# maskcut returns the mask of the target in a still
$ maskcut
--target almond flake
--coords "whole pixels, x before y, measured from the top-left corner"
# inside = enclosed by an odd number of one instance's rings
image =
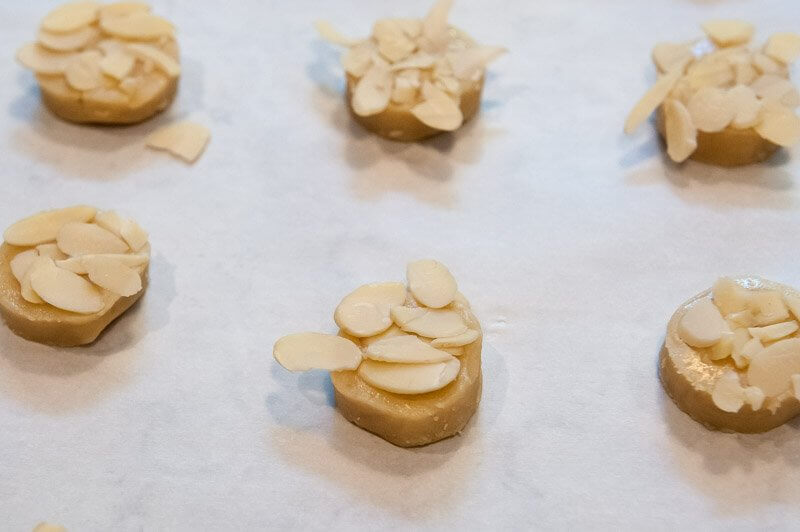
[[[396,306],[391,309],[391,317],[397,325],[406,332],[414,333],[427,338],[440,338],[456,336],[466,332],[468,328],[460,314],[454,311],[445,309],[411,309],[407,311],[408,307]]]
[[[113,233],[117,236],[121,236],[121,232],[122,226],[126,219],[121,216],[115,211],[111,210],[97,213],[94,219],[94,223],[107,230]]]
[[[370,359],[384,362],[403,363],[426,363],[445,362],[453,358],[450,354],[435,348],[419,339],[417,336],[405,334],[384,339],[370,344],[365,350],[365,356]]]
[[[395,71],[409,69],[426,69],[430,68],[435,64],[436,58],[432,55],[425,52],[418,52],[400,61],[391,65],[391,70]]]
[[[102,72],[111,77],[118,80],[122,80],[128,76],[132,71],[135,65],[136,57],[123,52],[112,52],[104,56],[99,65]]]
[[[461,347],[472,343],[477,340],[480,335],[478,331],[469,328],[467,331],[459,335],[447,337],[437,338],[432,340],[431,345],[437,348],[450,348]]]
[[[755,29],[753,25],[744,21],[738,20],[712,20],[701,25],[706,34],[713,42],[719,46],[724,47],[746,43],[750,41],[753,35]]]
[[[147,3],[132,1],[122,1],[102,6],[100,9],[100,17],[121,17],[130,15],[139,12],[150,12],[150,7]]]
[[[680,63],[672,70],[661,76],[658,80],[639,101],[631,111],[626,120],[624,129],[626,134],[631,134],[661,105],[682,75],[686,63]]]
[[[4,234],[4,239],[8,244],[18,246],[34,246],[56,240],[61,227],[70,222],[87,222],[93,219],[96,212],[96,208],[85,206],[75,206],[66,208],[41,212],[17,222],[7,229]]]
[[[793,395],[796,399],[800,400],[800,374],[795,374],[791,376],[792,388]]]
[[[42,30],[39,33],[37,39],[38,43],[50,50],[57,52],[70,52],[79,50],[94,42],[100,35],[99,30],[92,26],[87,26],[74,32],[64,34],[52,33]]]
[[[391,98],[392,102],[400,104],[408,104],[415,101],[420,87],[420,70],[410,69],[404,70],[396,74],[394,78],[394,85]]]
[[[38,74],[49,75],[63,74],[67,67],[77,55],[72,53],[63,53],[50,51],[40,45],[35,43],[24,45],[17,53],[17,59],[22,65]]]
[[[488,64],[507,52],[506,48],[494,46],[475,46],[464,50],[458,53],[454,53],[447,56],[453,73],[458,79],[466,81],[477,81],[482,77]]]
[[[162,127],[147,137],[145,144],[149,147],[168,151],[189,163],[195,162],[205,148],[210,138],[210,129],[196,122],[184,121]]]
[[[342,56],[342,65],[347,73],[357,78],[362,77],[369,69],[372,65],[372,61],[374,50],[369,44],[362,44],[351,48]]]
[[[797,331],[799,327],[797,321],[789,321],[762,327],[752,327],[747,330],[752,337],[760,339],[761,343],[775,341],[790,335]]]
[[[31,282],[31,276],[36,269],[43,266],[47,266],[52,259],[45,257],[38,257],[38,255],[30,266],[20,282],[20,291],[22,298],[30,303],[37,304],[43,304],[44,300],[39,296],[33,288]]]
[[[779,74],[783,73],[783,67],[772,58],[760,53],[753,54],[752,62],[754,67],[763,74]]]
[[[398,364],[374,361],[367,359],[358,367],[358,375],[367,383],[375,387],[392,393],[403,394],[420,394],[432,392],[443,388],[455,380],[460,370],[460,361],[452,356],[450,361],[430,364]]]
[[[751,86],[752,89],[758,97],[764,100],[771,100],[787,107],[796,107],[799,102],[800,97],[797,90],[790,81],[779,76],[770,74],[765,74],[757,79]]]
[[[136,43],[132,43],[127,45],[127,50],[141,59],[152,61],[155,66],[169,76],[174,78],[179,76],[181,72],[181,68],[177,61],[161,50],[151,45]]]
[[[724,57],[717,53],[706,57],[690,66],[687,70],[687,78],[690,88],[696,91],[704,87],[721,87],[726,86],[733,82],[735,78],[735,71],[731,63]]]
[[[320,20],[315,22],[314,24],[320,36],[325,40],[333,44],[348,47],[356,46],[364,40],[350,38],[345,36],[339,32],[327,21]]]
[[[50,12],[43,20],[40,27],[46,31],[56,33],[68,33],[79,30],[85,26],[92,24],[97,18],[99,3],[92,1],[80,1],[65,4]]]
[[[721,131],[729,125],[735,116],[735,111],[730,100],[727,96],[726,91],[715,87],[703,87],[691,97],[688,103],[687,108],[691,116],[693,124],[701,131],[708,132],[716,132]]]
[[[94,314],[104,308],[103,292],[81,276],[55,266],[52,259],[46,258],[46,262],[33,267],[30,276],[31,285],[33,289],[45,302],[57,308],[82,314]]]
[[[727,95],[734,110],[735,114],[731,124],[735,129],[745,129],[753,127],[760,121],[760,117],[762,106],[755,93],[750,87],[743,85],[737,85],[728,91]]]
[[[792,375],[800,374],[800,339],[792,338],[779,341],[764,349],[750,361],[747,376],[749,384],[760,388],[767,397],[776,397],[792,389]]]
[[[740,382],[738,374],[734,371],[728,370],[721,375],[717,381],[712,392],[712,401],[719,409],[726,412],[735,413],[739,411],[744,405],[745,394]]]
[[[57,244],[62,251],[71,256],[79,256],[89,254],[124,253],[129,249],[127,244],[114,234],[94,224],[78,222],[70,222],[62,226],[57,237]]]
[[[85,261],[92,261],[98,258],[105,259],[112,259],[128,267],[133,268],[147,264],[150,258],[145,254],[87,254],[87,255],[72,257],[65,259],[55,261],[56,266],[80,275],[84,275],[88,273]]]
[[[38,253],[36,249],[30,249],[14,255],[9,264],[13,275],[20,284],[28,271],[35,261],[38,256]]]
[[[409,289],[416,300],[423,305],[430,308],[443,308],[452,302],[457,290],[456,281],[446,266],[435,260],[420,260],[410,263],[407,268],[407,276]]]
[[[422,34],[431,50],[436,51],[444,47],[447,43],[448,37],[447,33],[448,29],[448,16],[452,6],[453,0],[438,0],[431,9],[422,21]]]
[[[674,99],[667,99],[663,105],[665,124],[665,129],[668,154],[673,161],[678,162],[684,162],[697,148],[697,130],[694,125],[690,114],[686,107],[679,101]]]
[[[683,43],[670,43],[666,42],[657,44],[652,51],[652,59],[661,73],[667,72],[673,67],[680,63],[684,63],[689,60],[693,59],[693,53],[690,45]]]
[[[136,222],[130,219],[125,219],[121,226],[120,235],[134,253],[140,250],[147,244],[149,236],[147,232]]]
[[[800,35],[795,33],[776,33],[771,36],[764,48],[764,53],[770,57],[786,65],[792,63],[800,54]]]
[[[424,124],[436,129],[444,131],[453,131],[459,128],[463,123],[463,114],[458,104],[449,96],[443,91],[437,88],[428,82],[423,83],[423,95],[426,99],[412,108],[411,113]]]
[[[304,371],[316,369],[334,371],[355,370],[362,363],[362,354],[360,348],[351,341],[339,336],[315,333],[297,333],[280,338],[275,344],[273,350],[273,356],[279,364],[289,371]]]
[[[142,283],[139,273],[130,267],[118,260],[108,256],[98,255],[94,255],[90,257],[83,257],[82,262],[86,269],[90,280],[97,285],[115,294],[125,297],[131,296],[139,292],[142,288]]]
[[[144,40],[154,40],[160,37],[173,35],[174,31],[173,25],[165,19],[147,12],[138,11],[126,16],[117,16],[103,17],[100,22],[100,26],[103,31],[113,36],[125,39]]]
[[[785,304],[781,293],[776,290],[763,290],[752,292],[748,301],[748,308],[753,312],[755,325],[762,326],[775,324],[790,319],[789,312]]]
[[[751,63],[749,59],[745,61],[737,61],[733,63],[735,83],[741,85],[749,85],[758,77],[758,73]]]
[[[404,32],[400,25],[394,19],[383,19],[376,22],[373,28],[373,37],[377,41],[379,52],[388,60],[392,63],[403,60],[416,50],[416,44]]]
[[[100,62],[103,58],[99,51],[93,50],[94,51],[83,52],[69,63],[64,72],[65,78],[69,86],[78,91],[86,91],[94,89],[100,86],[103,82],[102,73],[100,67]]]
[[[681,339],[688,345],[695,348],[709,347],[719,342],[724,332],[730,329],[718,309],[711,299],[703,299],[693,304],[686,312],[681,319],[678,326],[678,332]]]
[[[755,128],[756,132],[763,138],[777,145],[785,147],[789,147],[800,141],[800,119],[789,109],[772,108],[762,113],[762,120]]]
[[[362,338],[374,336],[388,329],[393,324],[390,315],[390,310],[393,306],[402,304],[406,298],[406,290],[404,285],[400,283],[388,282],[390,283],[375,283],[361,286],[343,298],[335,310],[334,319],[337,325],[344,331],[353,336]]]
[[[62,252],[55,243],[49,243],[45,244],[41,244],[36,247],[36,250],[39,256],[46,257],[53,259],[54,261],[66,259],[67,255]]]
[[[415,40],[422,35],[422,22],[420,19],[412,18],[397,18],[399,19],[394,19],[395,23],[399,26],[405,35],[411,39]]]
[[[371,116],[382,112],[388,107],[393,86],[391,72],[386,68],[376,64],[372,66],[358,82],[355,87],[352,98],[352,108],[356,115],[361,116]]]

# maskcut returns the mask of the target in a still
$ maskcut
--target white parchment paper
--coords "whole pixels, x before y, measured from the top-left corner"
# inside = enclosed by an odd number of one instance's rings
[[[0,326],[0,529],[24,532],[42,519],[64,524],[72,531],[328,529],[796,529],[800,513],[800,425],[796,422],[760,436],[710,433],[683,414],[666,398],[656,377],[656,361],[669,315],[684,300],[709,286],[718,275],[751,273],[798,286],[798,149],[787,151],[767,164],[736,170],[668,163],[649,124],[630,139],[621,134],[624,115],[655,78],[648,55],[654,42],[699,36],[699,22],[714,17],[741,17],[757,24],[760,39],[775,31],[800,30],[797,0],[688,1],[457,1],[452,20],[483,42],[506,45],[512,52],[491,67],[481,117],[456,134],[413,146],[379,140],[352,124],[342,103],[338,52],[315,37],[312,20],[331,19],[345,32],[361,36],[382,15],[423,15],[430,1],[156,1],[156,8],[180,29],[184,71],[179,99],[166,115],[127,129],[83,127],[61,123],[41,107],[32,75],[13,62],[14,51],[32,37],[39,20],[55,1],[0,3],[0,144],[3,206],[0,227],[42,209],[77,203],[120,209],[149,229],[154,252],[149,293],[90,348],[57,349],[26,342]],[[282,334],[304,330],[333,331],[332,310],[343,295],[364,282],[402,279],[407,260],[433,256],[449,265],[485,328],[483,404],[463,435],[425,448],[403,451],[349,424],[335,411],[326,374],[289,374],[272,362],[271,345]],[[143,137],[158,126],[189,115],[210,125],[214,136],[204,157],[193,167],[143,148]]]

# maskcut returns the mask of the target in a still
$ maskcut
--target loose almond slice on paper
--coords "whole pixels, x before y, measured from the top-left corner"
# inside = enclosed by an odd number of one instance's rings
[[[416,300],[423,305],[430,308],[443,308],[452,302],[457,289],[456,281],[446,266],[435,260],[426,259],[412,262],[407,266],[407,276],[409,289]]]
[[[100,87],[103,82],[103,74],[100,67],[100,63],[102,60],[102,55],[99,51],[93,50],[80,54],[69,63],[64,71],[64,75],[68,85],[74,89],[80,91],[88,91]]]
[[[66,208],[41,212],[17,222],[8,228],[4,233],[4,239],[8,244],[18,246],[32,246],[56,240],[58,233],[62,226],[70,222],[87,222],[93,219],[96,213],[96,209],[88,206],[76,206]]]
[[[634,107],[627,118],[624,129],[626,134],[631,134],[661,105],[682,75],[686,64],[689,61],[684,61],[662,76],[658,80]]]
[[[770,57],[781,62],[786,65],[792,63],[800,54],[800,34],[785,32],[783,33],[777,33],[772,35],[767,42],[764,49],[764,53]]]
[[[90,254],[121,254],[127,252],[129,247],[124,241],[112,233],[94,224],[78,222],[71,222],[63,225],[58,234],[56,240],[59,248],[65,253],[71,256],[78,256]]]
[[[747,22],[739,20],[712,20],[701,25],[707,36],[718,46],[724,47],[747,43],[751,40],[755,30],[754,26]]]
[[[41,30],[37,37],[38,43],[50,50],[57,52],[72,52],[82,49],[99,38],[100,34],[99,30],[92,26],[87,26],[74,32],[64,34],[52,33],[47,31]]]
[[[736,413],[744,406],[745,398],[745,394],[744,389],[741,385],[738,374],[734,371],[730,370],[722,374],[716,383],[712,392],[712,400],[717,407],[725,412]]]
[[[351,341],[336,335],[313,333],[297,333],[280,338],[274,345],[273,354],[277,362],[286,369],[292,371],[306,371],[316,369],[331,371],[355,370],[362,363],[362,351]]]
[[[389,282],[364,285],[344,297],[335,310],[334,319],[337,325],[344,331],[353,336],[362,338],[374,336],[388,329],[393,324],[390,315],[390,309],[396,305],[400,305],[406,300],[406,289],[402,283]]]
[[[14,256],[9,263],[13,276],[21,283],[28,271],[35,261],[38,256],[38,253],[36,249],[29,249]]]
[[[141,59],[152,61],[156,67],[172,78],[178,77],[181,72],[180,64],[170,56],[161,50],[151,45],[138,43],[131,43],[127,45],[127,50]]]
[[[168,151],[189,163],[195,162],[205,148],[210,138],[210,129],[196,122],[184,121],[166,126],[152,133],[146,140],[147,147]]]
[[[756,94],[750,87],[743,85],[737,85],[728,91],[727,95],[730,100],[735,114],[731,124],[735,129],[747,129],[756,125],[760,120],[761,111],[762,105]]]
[[[419,339],[417,336],[405,334],[384,339],[370,344],[365,350],[365,356],[370,359],[383,362],[404,363],[426,363],[445,362],[453,358],[450,354],[440,350]]]
[[[444,131],[453,131],[459,128],[463,123],[463,114],[459,106],[448,94],[428,82],[424,82],[422,87],[423,93],[426,99],[412,108],[411,113],[424,124],[436,129]]]
[[[427,338],[442,338],[456,336],[466,332],[468,328],[460,314],[454,311],[445,309],[414,309],[410,312],[406,311],[407,307],[396,306],[392,308],[391,315],[396,324],[406,332],[414,333]]]
[[[97,2],[91,1],[79,1],[65,4],[50,12],[42,21],[41,28],[52,33],[68,33],[73,32],[91,24],[97,19],[98,10],[100,6]]]
[[[325,40],[333,44],[348,47],[355,46],[363,42],[363,39],[358,39],[350,38],[345,36],[337,30],[327,21],[320,20],[315,22],[314,24],[320,36]]]
[[[800,374],[800,339],[792,338],[778,341],[763,350],[750,361],[747,376],[749,384],[760,388],[767,397],[776,397],[792,389],[792,375]]]
[[[756,132],[763,138],[780,146],[789,147],[800,141],[800,119],[790,109],[773,108],[765,111],[762,115],[762,121],[755,128]]]
[[[36,247],[36,250],[39,256],[48,257],[54,260],[63,260],[69,258],[66,254],[61,251],[55,243],[49,243],[45,244],[41,244]]]
[[[665,101],[663,105],[665,124],[665,133],[668,151],[668,154],[672,160],[679,163],[685,161],[697,148],[697,130],[694,125],[690,114],[686,107],[678,100],[670,98]]]
[[[143,248],[147,243],[149,236],[147,232],[136,222],[130,219],[128,219],[123,221],[120,230],[120,235],[133,252],[137,252]]]
[[[125,297],[131,296],[139,292],[142,288],[141,278],[138,272],[126,265],[121,261],[109,256],[100,255],[82,256],[82,263],[85,267],[90,280],[97,285],[115,294]]]
[[[678,328],[679,337],[688,345],[697,348],[709,347],[719,342],[724,332],[730,329],[718,309],[710,299],[702,299],[691,306],[681,319]]]
[[[731,123],[735,116],[735,111],[729,98],[725,90],[714,87],[703,87],[694,94],[690,99],[688,103],[687,108],[691,116],[692,121],[699,131],[710,132],[718,132],[723,130]]]
[[[454,336],[438,338],[433,339],[431,343],[432,346],[438,348],[450,348],[461,347],[472,343],[478,339],[479,335],[478,331],[469,328],[467,331],[461,334]]]
[[[432,392],[443,388],[455,380],[460,370],[460,361],[452,356],[450,361],[430,364],[398,364],[382,362],[366,359],[358,369],[358,375],[367,383],[377,388],[390,392],[400,394],[420,394]]]
[[[661,73],[667,72],[673,67],[681,63],[685,63],[693,58],[692,48],[689,44],[683,43],[670,43],[666,42],[657,44],[652,51],[652,57],[653,61]]]
[[[46,259],[46,263],[34,267],[30,275],[31,286],[44,301],[57,308],[82,314],[93,314],[103,309],[104,301],[102,291],[84,278],[78,275],[58,267],[53,263],[52,259]]]
[[[371,116],[382,112],[388,107],[390,100],[393,85],[391,72],[388,68],[381,65],[374,64],[357,83],[353,92],[352,101],[352,107],[354,112],[359,116]]]
[[[49,75],[63,74],[67,67],[78,54],[68,53],[54,52],[47,49],[36,43],[31,43],[22,47],[17,53],[17,60],[25,67],[38,74]]]
[[[110,35],[126,39],[141,40],[154,40],[160,37],[173,35],[174,31],[173,25],[165,19],[147,12],[135,12],[125,16],[119,16],[103,17],[100,22],[101,29]]]
[[[123,52],[113,52],[104,56],[99,65],[102,72],[111,77],[120,81],[124,79],[133,71],[136,60],[134,56]]]

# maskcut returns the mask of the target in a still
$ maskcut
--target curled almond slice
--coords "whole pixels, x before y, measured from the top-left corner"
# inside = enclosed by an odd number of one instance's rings
[[[355,370],[362,361],[362,351],[351,341],[336,335],[313,333],[297,333],[280,338],[274,345],[273,356],[279,364],[289,371],[306,371],[316,369],[334,371]]]
[[[430,127],[444,131],[453,131],[459,128],[463,123],[463,114],[459,106],[448,94],[426,81],[422,86],[423,94],[427,99],[411,108],[411,113],[419,120]]]
[[[342,56],[342,65],[347,73],[358,78],[362,77],[369,69],[373,63],[373,57],[374,51],[371,45],[363,44],[351,48]]]
[[[57,52],[70,52],[80,50],[96,40],[100,35],[99,30],[92,26],[87,26],[74,32],[63,34],[53,33],[43,30],[39,32],[37,39],[38,43],[50,50]]]
[[[65,4],[48,13],[42,21],[41,28],[47,31],[55,33],[68,33],[73,32],[93,23],[97,18],[99,3],[92,1],[79,1]]]
[[[507,52],[506,48],[495,46],[474,46],[466,49],[460,52],[448,55],[448,60],[451,66],[454,76],[461,80],[470,81],[476,81],[481,78],[488,64]]]
[[[392,325],[390,310],[393,306],[402,304],[406,298],[406,289],[402,283],[388,282],[390,283],[377,283],[361,286],[343,298],[335,310],[334,319],[337,325],[348,334],[358,337],[371,337],[384,331]]]
[[[755,29],[753,25],[747,22],[739,20],[712,20],[701,25],[707,36],[717,45],[723,47],[747,43],[751,40]]]
[[[750,385],[759,387],[767,397],[776,397],[790,390],[792,385],[792,375],[800,374],[800,339],[792,338],[779,341],[765,348],[751,360],[747,374],[748,381]]]
[[[691,116],[692,121],[699,131],[710,132],[719,132],[726,128],[732,121],[735,115],[735,111],[730,100],[727,96],[726,91],[715,87],[703,87],[694,94],[690,99],[688,103],[687,108]]]
[[[440,309],[414,309],[410,312],[406,311],[407,307],[396,306],[392,308],[391,313],[393,319],[401,329],[407,332],[414,333],[427,338],[442,338],[460,335],[468,329],[460,314],[452,310]]]
[[[100,87],[103,82],[103,75],[100,67],[100,63],[102,59],[100,52],[93,50],[81,54],[75,58],[69,63],[64,71],[65,78],[69,86],[78,91],[88,91]]]
[[[150,12],[150,6],[144,2],[128,1],[121,1],[102,6],[100,9],[100,17],[112,17],[127,16],[139,12]]]
[[[741,129],[751,128],[760,121],[760,117],[762,105],[758,99],[755,92],[749,87],[744,85],[738,85],[729,90],[727,94],[735,113],[734,117],[731,124],[734,128]]]
[[[685,43],[670,43],[666,42],[657,44],[652,51],[652,58],[660,72],[664,73],[668,71],[677,64],[693,59],[693,53],[690,45]]]
[[[152,61],[155,66],[169,76],[174,78],[179,76],[181,72],[181,68],[177,61],[167,54],[156,47],[147,44],[135,43],[131,43],[127,45],[127,50],[141,59]]]
[[[315,22],[314,24],[320,36],[325,40],[333,44],[348,47],[356,46],[363,40],[350,38],[345,36],[337,30],[327,21],[320,20]]]
[[[747,367],[752,359],[765,349],[759,338],[750,338],[741,348],[738,353],[732,353],[736,367],[741,369]]]
[[[55,261],[56,265],[59,267],[80,275],[84,275],[88,273],[85,261],[89,261],[96,260],[98,257],[102,259],[112,259],[128,267],[133,268],[149,263],[149,256],[142,254],[89,254]]]
[[[45,258],[47,262],[34,267],[30,275],[31,287],[47,303],[57,308],[82,314],[92,314],[104,309],[103,292],[81,276],[57,267],[51,259]]]
[[[358,367],[358,375],[366,382],[375,387],[389,392],[401,394],[419,394],[428,393],[443,388],[455,380],[460,370],[460,361],[452,356],[449,361],[429,364],[398,364],[382,362],[367,359]]]
[[[438,338],[433,339],[431,343],[432,346],[438,348],[448,348],[461,347],[472,343],[478,339],[479,335],[478,331],[469,328],[467,331],[461,334],[454,336]]]
[[[99,65],[102,72],[111,77],[118,80],[123,80],[133,71],[136,60],[134,56],[120,51],[115,51],[104,56]]]
[[[67,258],[67,255],[62,252],[55,243],[49,243],[45,244],[37,245],[36,250],[39,256],[48,257],[54,260],[62,260]]]
[[[38,253],[36,249],[29,249],[14,256],[9,263],[13,276],[21,283],[28,271],[35,261],[38,256]]]
[[[63,74],[67,67],[76,56],[72,53],[53,52],[35,43],[24,45],[17,53],[17,59],[22,65],[38,74],[49,75]]]
[[[184,121],[165,126],[159,129],[146,138],[146,145],[149,147],[168,151],[189,163],[193,163],[203,152],[210,139],[210,131],[207,127],[195,122]]]
[[[738,374],[734,371],[730,370],[722,374],[716,383],[712,392],[712,400],[717,407],[725,412],[736,413],[744,406],[745,392],[740,382]]]
[[[125,297],[131,296],[139,292],[142,288],[141,276],[132,268],[126,265],[121,261],[109,256],[100,255],[82,256],[82,264],[85,266],[89,279],[98,286],[118,295]]]
[[[130,219],[128,219],[123,221],[120,231],[120,235],[133,252],[137,252],[146,245],[149,237],[148,233],[136,222]]]
[[[764,53],[770,57],[787,65],[793,62],[800,54],[800,34],[785,32],[783,33],[777,33],[772,35],[767,42],[764,49]]]
[[[174,27],[169,21],[153,14],[139,11],[130,14],[126,16],[117,16],[103,17],[100,22],[100,26],[103,31],[113,36],[126,39],[145,40],[153,40],[163,36],[171,36],[174,32]]]
[[[668,151],[668,154],[673,161],[678,162],[684,162],[697,148],[697,130],[694,125],[690,114],[687,108],[678,100],[670,98],[665,101],[663,105],[665,124],[665,133]]]
[[[789,147],[800,141],[800,119],[789,109],[772,108],[763,112],[761,122],[755,126],[756,132],[763,138],[780,146]]]
[[[90,254],[119,254],[127,252],[129,248],[125,242],[112,233],[94,224],[78,222],[71,222],[63,225],[58,233],[56,241],[62,251],[71,256],[78,256]]]
[[[426,363],[443,362],[453,359],[450,354],[435,348],[419,339],[417,336],[405,334],[384,339],[370,344],[365,350],[365,356],[370,359],[384,362],[403,363]]]
[[[435,260],[427,259],[410,262],[407,268],[407,276],[409,289],[416,300],[423,305],[430,308],[443,308],[452,302],[457,290],[456,281],[446,266]]]
[[[682,75],[687,61],[678,64],[671,70],[659,78],[658,80],[633,108],[628,116],[626,120],[624,129],[626,134],[631,134],[660,106],[674,87]]]
[[[709,347],[719,342],[724,332],[730,329],[718,309],[710,299],[702,299],[693,304],[682,318],[678,327],[679,336],[687,345],[697,348]]]
[[[56,240],[58,233],[62,226],[70,222],[88,222],[94,218],[97,209],[87,206],[75,206],[66,208],[41,212],[17,222],[8,228],[4,234],[4,239],[8,244],[18,246],[32,246]]]
[[[792,334],[797,331],[799,327],[797,321],[789,321],[762,327],[754,327],[748,328],[748,332],[753,338],[757,338],[762,342],[769,342],[781,339]]]
[[[391,73],[389,69],[375,63],[357,83],[353,92],[352,101],[352,107],[354,112],[359,116],[371,116],[382,112],[388,107],[390,100],[393,85]]]

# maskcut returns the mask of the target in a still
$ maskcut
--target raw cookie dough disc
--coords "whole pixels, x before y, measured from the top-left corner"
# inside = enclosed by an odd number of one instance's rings
[[[359,377],[356,371],[331,372],[337,407],[344,417],[353,423],[400,447],[410,447],[426,445],[460,433],[476,410],[480,401],[482,386],[481,359],[482,334],[474,342],[464,346],[464,354],[458,357],[461,362],[460,372],[455,381],[440,390],[420,395],[399,395],[375,388]],[[480,325],[469,309],[454,303],[449,307],[459,310],[470,328],[480,332]]]
[[[101,311],[94,314],[84,315],[62,310],[49,305],[33,304],[22,298],[18,282],[12,273],[10,266],[11,259],[25,249],[4,243],[0,247],[0,313],[11,330],[18,335],[29,340],[44,344],[68,347],[83,345],[93,342],[107,326],[135,303],[144,293],[147,287],[149,262],[136,268],[140,274],[143,288],[131,297],[121,297],[106,291],[104,297],[105,305]],[[148,243],[140,252],[149,255],[150,247]]]
[[[682,340],[678,332],[679,323],[693,302],[713,296],[710,289],[682,304],[669,321],[665,343],[660,355],[659,374],[665,390],[678,407],[694,419],[709,428],[729,432],[754,433],[766,432],[783,424],[800,414],[800,402],[789,392],[774,398],[768,398],[763,407],[756,411],[747,403],[736,413],[726,412],[717,407],[712,400],[712,392],[717,382],[726,371],[736,370],[729,357],[724,363],[715,363],[702,357]],[[776,289],[785,294],[800,296],[798,292],[784,285],[756,278],[748,278],[754,285],[753,289]]]

